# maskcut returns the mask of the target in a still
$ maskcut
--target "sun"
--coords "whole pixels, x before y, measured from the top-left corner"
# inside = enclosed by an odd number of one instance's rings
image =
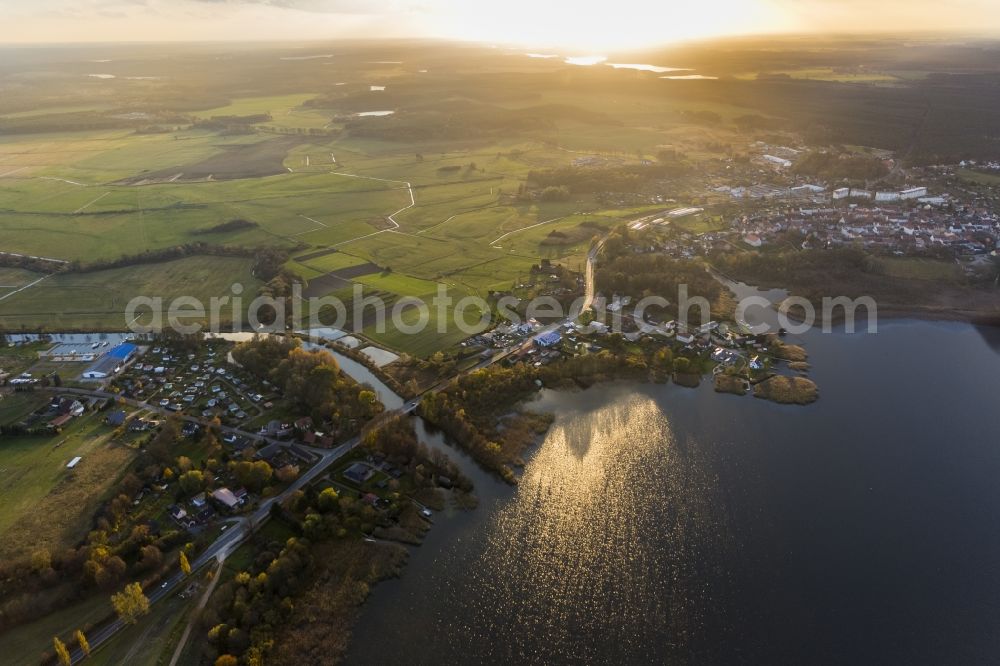
[[[734,34],[774,32],[791,28],[789,14],[774,7],[769,0],[715,0],[711,2],[627,0],[579,0],[569,3],[528,0],[509,0],[489,7],[479,3],[447,4],[434,20],[443,36],[479,41],[512,44],[553,46],[585,53],[621,52],[681,41]]]

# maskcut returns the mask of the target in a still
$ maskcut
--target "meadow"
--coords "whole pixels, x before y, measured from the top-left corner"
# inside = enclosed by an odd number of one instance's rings
[[[0,518],[0,553],[7,557],[27,554],[38,548],[60,549],[70,547],[90,530],[90,518],[106,490],[110,488],[134,453],[126,448],[109,442],[111,429],[103,424],[99,414],[74,419],[63,432],[52,436],[21,436],[5,438],[0,450],[0,501],[5,509]],[[0,417],[5,423],[17,421],[45,403],[45,397],[28,394],[13,394],[0,401]],[[65,466],[76,455],[84,458],[75,470],[67,470]],[[59,520],[39,521],[32,518],[40,512],[53,516],[59,516]]]
[[[157,264],[145,264],[84,273],[58,273],[27,289],[0,301],[0,326],[8,330],[99,330],[120,331],[126,328],[125,309],[128,302],[137,296],[162,297],[164,313],[174,297],[193,296],[208,305],[210,297],[232,295],[231,285],[238,282],[244,286],[244,293],[253,294],[260,282],[250,274],[250,260],[236,257],[195,256]]]

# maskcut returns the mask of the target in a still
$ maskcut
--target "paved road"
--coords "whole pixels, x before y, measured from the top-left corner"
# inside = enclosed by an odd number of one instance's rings
[[[320,477],[340,458],[358,445],[364,436],[364,432],[337,447],[329,450],[303,446],[297,446],[317,456],[319,460],[279,495],[265,500],[253,514],[235,519],[222,535],[191,563],[193,572],[198,570],[213,560],[221,562],[270,516],[271,509],[275,502],[280,502]],[[592,306],[594,295],[594,268],[597,256],[607,240],[606,236],[593,245],[588,255],[585,274],[585,295],[580,311],[571,311],[566,319],[548,325],[537,331],[535,335],[558,330],[563,324],[575,321],[578,316]],[[409,414],[415,411],[424,395],[441,390],[461,376],[501,361],[532,343],[530,339],[523,343],[503,350],[460,374],[443,381],[403,404],[401,408],[391,413]],[[124,398],[115,393],[69,388],[51,388],[61,393],[123,400],[127,404],[167,415],[175,414],[156,405]],[[180,571],[163,580],[157,587],[147,589],[147,596],[151,604],[171,594],[187,577]],[[88,637],[92,650],[106,642],[126,626],[119,618],[95,630]],[[291,443],[221,425],[222,431],[282,445]],[[182,419],[205,426],[214,425],[204,419],[181,414]],[[73,664],[83,661],[86,656],[77,648],[71,654]]]
[[[253,530],[266,521],[275,502],[280,502],[307,485],[320,476],[337,460],[360,443],[361,439],[359,435],[333,449],[327,450],[310,449],[314,451],[322,451],[319,460],[278,496],[268,499],[261,503],[258,509],[250,515],[241,517],[231,522],[229,527],[200,555],[191,563],[193,572],[198,570],[213,560],[222,561],[251,534]],[[188,577],[178,571],[162,581],[158,586],[147,589],[146,594],[152,604],[169,595]],[[88,637],[92,650],[103,644],[126,626],[119,618],[92,632]],[[73,664],[78,663],[86,657],[78,648],[71,653]],[[415,403],[406,411],[410,412],[416,407]]]

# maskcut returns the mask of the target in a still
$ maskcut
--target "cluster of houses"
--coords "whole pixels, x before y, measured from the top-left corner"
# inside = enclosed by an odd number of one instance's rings
[[[779,199],[806,199],[818,203],[846,200],[885,202],[916,201],[923,204],[940,205],[947,203],[947,198],[940,196],[928,196],[928,189],[924,186],[907,187],[899,190],[872,190],[860,188],[841,187],[828,191],[826,186],[812,183],[804,183],[789,185],[778,185],[767,183],[761,183],[748,186],[735,186],[721,185],[712,190],[717,193],[724,193],[736,199],[752,199],[756,200]]]
[[[804,236],[803,247],[824,247],[860,243],[866,247],[904,254],[925,250],[936,247],[949,249],[957,255],[983,255],[994,251],[1000,238],[1000,215],[990,209],[978,207],[951,207],[947,210],[931,206],[909,207],[898,205],[853,206],[847,209],[829,207],[819,208],[775,208],[739,218],[732,223],[732,229],[748,246],[759,247],[777,234],[789,231],[797,231]]]
[[[200,408],[199,414],[204,418],[212,418],[216,416],[236,422],[240,422],[249,417],[245,410],[252,404],[259,404],[264,410],[273,406],[262,394],[256,392],[229,367],[215,363],[215,352],[210,351],[201,356],[192,353],[182,355],[165,347],[154,347],[135,363],[130,372],[116,379],[116,386],[121,389],[123,395],[140,399],[151,399],[159,396],[157,403],[160,407],[176,412]]]
[[[81,417],[88,411],[97,411],[105,408],[107,404],[107,399],[95,397],[79,397],[64,395],[54,395],[47,404],[28,416],[22,421],[22,425],[27,428],[34,429],[46,428],[59,433],[74,419]]]
[[[110,426],[115,428],[124,427],[129,433],[140,433],[155,429],[159,425],[158,421],[135,416],[129,419],[125,410],[116,409],[108,412],[105,418],[105,423]]]
[[[9,373],[0,373],[0,385],[7,384],[15,391],[30,391],[40,384],[40,379],[32,376],[31,373],[25,372],[14,378],[9,378]]]

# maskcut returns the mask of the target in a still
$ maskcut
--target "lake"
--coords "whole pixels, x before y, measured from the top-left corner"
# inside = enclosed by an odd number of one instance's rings
[[[746,397],[716,394],[708,383],[693,391],[672,385],[615,383],[580,392],[544,391],[532,407],[558,415],[544,442],[532,453],[517,491],[497,482],[418,423],[423,440],[448,450],[475,482],[481,501],[477,510],[440,512],[424,545],[414,549],[403,577],[377,585],[361,614],[347,664],[425,663],[502,664],[614,663],[629,664],[987,664],[1000,655],[1000,530],[1000,459],[995,414],[1000,387],[1000,332],[962,324],[883,320],[876,335],[807,333],[792,340],[807,345],[822,398],[810,407],[781,406]]]
[[[666,67],[648,64],[632,63],[608,63],[608,65],[616,69],[631,69],[639,71],[644,71],[658,73],[663,73],[675,71],[691,71],[687,68]]]

